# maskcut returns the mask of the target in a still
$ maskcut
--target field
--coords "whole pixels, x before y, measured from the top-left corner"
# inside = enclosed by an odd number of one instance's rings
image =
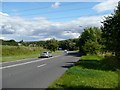
[[[46,50],[40,47],[32,47],[18,46],[2,46],[2,53],[1,51],[2,62],[11,61],[22,59],[29,58],[34,58],[39,56],[40,52],[44,51]]]
[[[108,62],[108,60],[102,57],[97,56],[93,55],[89,55],[87,56],[82,56],[79,62],[76,63],[75,66],[74,66],[67,70],[65,74],[57,80],[50,86],[49,86],[48,90],[49,89],[51,88],[56,90],[57,89],[64,90],[62,89],[75,90],[81,88],[93,89],[94,88],[112,88],[117,89],[118,87],[118,83],[119,83],[118,79],[118,75],[119,69],[117,69],[118,67],[116,62],[116,65],[112,65],[115,63],[111,63],[111,61]]]

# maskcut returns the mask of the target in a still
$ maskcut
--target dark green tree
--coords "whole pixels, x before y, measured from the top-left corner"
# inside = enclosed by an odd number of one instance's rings
[[[58,41],[53,38],[54,39],[48,40],[46,42],[46,48],[50,50],[50,51],[54,51],[54,53],[57,49],[58,51]]]
[[[19,42],[19,43],[23,43],[25,41],[22,40],[20,41]]]
[[[14,40],[2,40],[2,45],[6,45],[13,46],[18,46],[18,43]]]
[[[59,47],[63,49],[63,50],[67,49],[68,50],[78,50],[78,43],[79,39],[77,38],[73,39],[71,39],[59,41]]]
[[[101,43],[102,43],[101,33],[102,33],[100,29],[96,27],[91,28],[93,27],[91,27],[89,28],[84,29],[84,31],[81,35],[79,41],[79,46],[80,52],[85,53],[97,54],[99,51],[100,53],[100,51],[102,47]]]
[[[89,41],[86,41],[84,46],[82,47],[85,52],[87,53],[94,54],[98,54],[96,53],[100,52],[101,46],[97,41],[87,40]]]
[[[116,56],[120,56],[120,3],[119,1],[117,9],[113,12],[115,13],[110,15],[111,16],[106,17],[103,23],[103,26],[101,28],[103,33],[102,34],[102,35],[105,40],[105,42],[106,50],[114,52]]]

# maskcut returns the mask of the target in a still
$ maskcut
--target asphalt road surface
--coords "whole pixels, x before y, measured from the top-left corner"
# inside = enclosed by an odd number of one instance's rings
[[[0,69],[2,69],[2,84],[2,88],[46,88],[62,75],[65,71],[73,65],[74,65],[75,62],[79,60],[79,58],[78,53],[74,52],[69,52],[68,55],[59,55],[49,58],[44,58],[30,59],[22,61],[13,62],[5,63],[2,64],[2,68],[1,67]]]

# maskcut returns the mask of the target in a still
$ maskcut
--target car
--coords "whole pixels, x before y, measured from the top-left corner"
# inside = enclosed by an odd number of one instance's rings
[[[67,50],[63,50],[65,51],[63,52],[67,54],[69,52]]]
[[[46,58],[52,57],[52,56],[51,52],[45,51],[47,52],[42,52],[40,55],[40,57],[48,57]]]

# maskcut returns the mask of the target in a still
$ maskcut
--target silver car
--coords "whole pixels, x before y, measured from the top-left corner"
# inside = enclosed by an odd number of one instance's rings
[[[65,52],[63,53],[68,54],[68,51],[66,50],[63,51]]]
[[[52,56],[51,52],[42,52],[40,55],[40,57],[48,57],[46,58],[51,57],[52,57]]]

